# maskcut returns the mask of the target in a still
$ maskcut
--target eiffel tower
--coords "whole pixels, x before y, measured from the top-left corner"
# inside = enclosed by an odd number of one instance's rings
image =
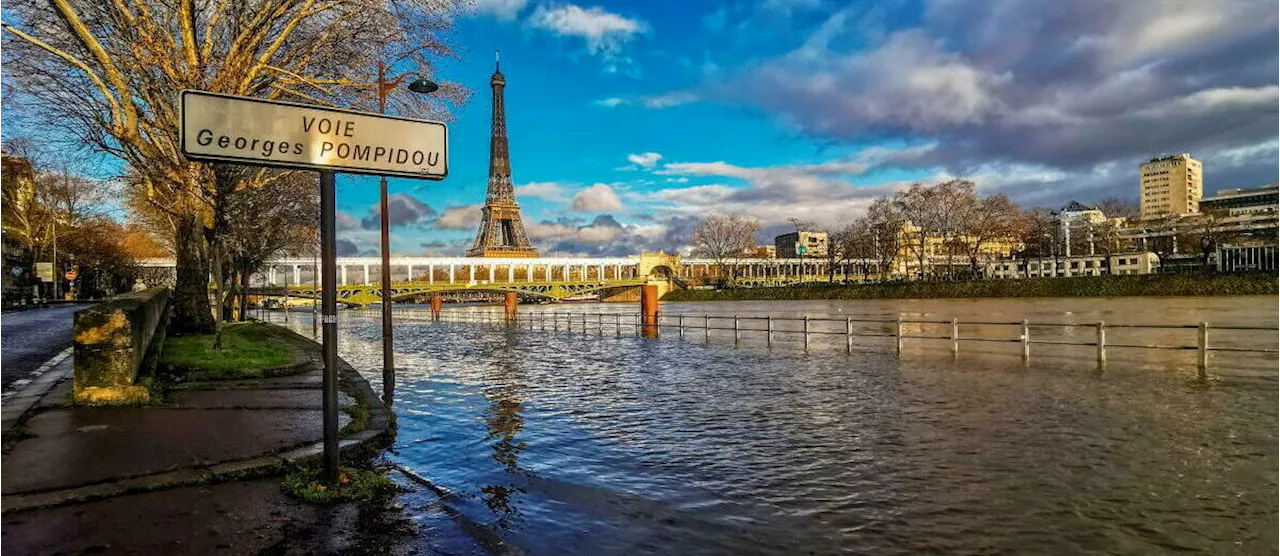
[[[474,244],[467,252],[468,257],[538,257],[538,252],[530,243],[523,225],[519,205],[515,198],[511,174],[508,143],[506,132],[504,92],[505,81],[495,54],[495,71],[491,78],[493,98],[490,161],[488,188],[485,205],[482,210],[483,216]]]

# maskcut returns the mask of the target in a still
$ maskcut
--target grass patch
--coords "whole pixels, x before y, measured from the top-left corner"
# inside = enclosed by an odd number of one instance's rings
[[[287,342],[271,333],[269,325],[258,323],[233,323],[224,325],[221,350],[213,350],[214,335],[196,335],[166,338],[160,360],[160,366],[184,372],[186,380],[196,381],[264,378],[266,370],[285,365],[293,361],[293,349]]]
[[[355,405],[343,408],[350,418],[350,421],[339,431],[340,437],[344,437],[364,431],[367,427],[370,416],[369,410],[360,399],[357,395],[353,395],[357,401]]]
[[[1063,297],[1182,296],[1253,295],[1277,295],[1280,291],[1280,284],[1275,275],[1263,273],[1225,275],[1211,274],[1180,274],[1011,279],[958,282],[917,282],[847,285],[808,284],[803,286],[748,288],[716,290],[675,290],[664,296],[662,301],[784,300],[845,299],[923,299],[948,298]]]
[[[314,468],[300,468],[288,474],[282,482],[281,487],[283,492],[307,503],[322,505],[364,501],[395,491],[396,487],[384,474],[372,469],[361,469],[342,467],[339,471],[339,482],[335,485],[326,484],[322,479],[322,470]]]

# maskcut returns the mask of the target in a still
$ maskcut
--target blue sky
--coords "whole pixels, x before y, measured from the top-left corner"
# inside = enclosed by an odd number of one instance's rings
[[[915,182],[961,177],[975,180],[981,193],[1005,193],[1024,206],[1059,207],[1072,199],[1090,203],[1107,196],[1137,199],[1138,163],[1163,154],[1189,152],[1204,162],[1206,192],[1277,181],[1278,30],[1276,4],[1269,0],[872,0],[654,0],[650,1],[474,0],[455,13],[448,41],[459,56],[442,62],[433,78],[470,88],[470,101],[451,111],[449,178],[439,183],[391,179],[394,253],[460,255],[472,242],[486,186],[493,52],[501,50],[513,173],[528,232],[543,254],[620,255],[683,249],[698,218],[714,212],[744,212],[762,221],[761,243],[790,228],[787,218],[798,217],[832,228],[859,215],[872,200]],[[339,177],[339,251],[347,255],[375,255],[378,248],[376,179]]]
[[[1069,2],[940,0],[853,2],[810,0],[679,1],[562,3],[537,0],[481,0],[457,18],[453,43],[461,57],[444,65],[436,79],[459,82],[472,90],[471,102],[455,111],[450,130],[452,175],[444,182],[393,181],[394,252],[457,255],[470,246],[486,184],[493,51],[501,49],[514,179],[531,237],[544,254],[617,255],[683,247],[698,217],[716,211],[743,211],[763,221],[762,241],[787,228],[790,216],[835,226],[857,215],[873,199],[913,181],[968,177],[985,193],[1005,192],[1024,205],[1058,207],[1075,198],[1087,203],[1111,195],[1136,199],[1138,163],[1160,154],[1190,152],[1205,163],[1206,190],[1271,183],[1277,176],[1277,12],[1274,3],[1249,1],[1146,0]],[[347,178],[340,188],[343,252],[375,254],[378,231],[358,225],[370,219],[377,192],[374,180]]]

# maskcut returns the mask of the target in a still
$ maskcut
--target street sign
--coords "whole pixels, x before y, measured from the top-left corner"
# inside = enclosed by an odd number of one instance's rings
[[[47,282],[53,282],[54,280],[53,262],[36,262],[36,273],[40,281]]]
[[[447,128],[443,123],[309,105],[273,101],[190,90],[181,92],[181,153],[193,160],[323,170],[434,180],[444,179],[448,173]]]
[[[76,270],[72,269],[65,272],[64,276],[66,280],[75,280],[78,275]]]
[[[22,275],[24,271],[23,268],[17,266],[13,266],[10,270],[11,275],[14,277],[18,277]]]

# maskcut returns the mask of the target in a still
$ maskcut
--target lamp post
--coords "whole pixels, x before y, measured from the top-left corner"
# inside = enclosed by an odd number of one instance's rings
[[[381,258],[381,301],[383,364],[383,403],[390,408],[392,401],[395,380],[393,346],[391,300],[391,277],[388,204],[388,186],[386,176],[381,176],[380,181]],[[402,83],[407,76],[414,75],[418,78],[409,84],[409,90],[421,94],[429,94],[439,89],[438,85],[412,72],[403,73],[389,80],[386,75],[386,64],[379,60],[378,65],[377,100],[380,114],[386,114],[386,94]]]

